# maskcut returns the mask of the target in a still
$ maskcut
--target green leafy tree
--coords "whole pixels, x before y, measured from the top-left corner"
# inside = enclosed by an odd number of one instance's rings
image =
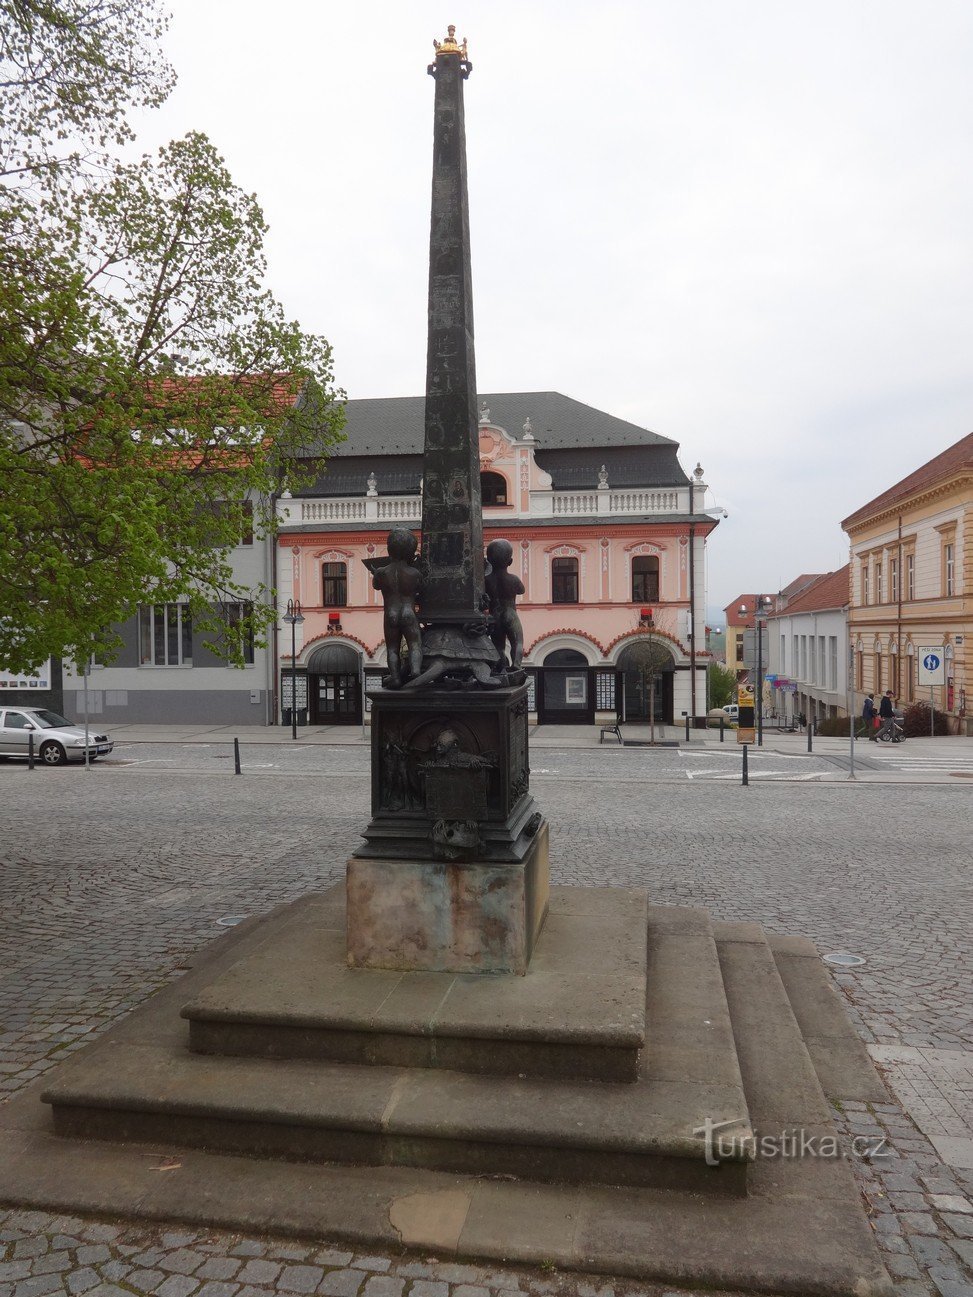
[[[302,332],[265,287],[264,218],[255,197],[237,188],[212,143],[196,132],[136,161],[123,161],[108,151],[131,137],[126,110],[163,101],[174,78],[155,48],[166,22],[151,0],[2,0],[0,148],[0,662],[25,671],[52,655],[84,660],[93,649],[111,647],[107,626],[124,619],[138,603],[190,599],[196,623],[221,632],[231,658],[274,618],[268,591],[234,582],[229,555],[245,525],[259,538],[273,528],[273,496],[324,455],[339,437],[342,417],[327,340]],[[229,601],[251,609],[243,619],[226,626],[217,609]]]
[[[720,663],[710,662],[707,668],[709,692],[709,708],[720,708],[736,700],[737,681],[735,672]]]

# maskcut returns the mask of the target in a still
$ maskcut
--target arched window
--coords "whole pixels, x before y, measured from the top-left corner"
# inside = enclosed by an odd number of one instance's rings
[[[327,607],[347,607],[347,566],[345,562],[325,562],[322,566],[322,606]]]
[[[508,504],[506,479],[500,474],[492,471],[487,471],[480,474],[482,502],[483,506],[504,506]]]
[[[555,557],[552,562],[552,603],[556,604],[579,603],[578,570],[578,559],[574,557]]]
[[[659,601],[659,558],[655,556],[635,556],[632,560],[632,603],[649,603]]]

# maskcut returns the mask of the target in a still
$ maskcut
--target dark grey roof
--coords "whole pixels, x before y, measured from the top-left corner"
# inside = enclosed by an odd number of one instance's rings
[[[517,392],[513,393],[481,393],[478,397],[478,407],[486,406],[490,412],[490,421],[518,437],[522,436],[524,421],[530,419],[534,436],[539,447],[549,449],[620,446],[678,445],[669,439],[556,392]],[[422,454],[423,445],[425,396],[352,399],[345,404],[345,440],[331,452],[333,457]]]
[[[678,461],[676,443],[630,447],[600,446],[586,449],[536,450],[536,463],[551,476],[554,490],[594,489],[598,483],[599,470],[604,464],[610,487],[684,487],[689,480]],[[311,484],[296,491],[295,496],[316,497],[363,496],[369,475],[374,472],[379,495],[419,494],[423,466],[421,455],[374,455],[333,458]]]

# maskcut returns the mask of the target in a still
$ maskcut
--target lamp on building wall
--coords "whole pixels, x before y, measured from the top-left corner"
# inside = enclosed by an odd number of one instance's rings
[[[774,603],[770,595],[757,595],[754,613],[754,623],[756,635],[757,659],[756,698],[757,745],[762,747],[763,695],[763,633],[767,623],[761,615]],[[739,612],[745,618],[749,617],[751,611],[744,602],[740,604]]]
[[[291,627],[292,690],[291,713],[292,739],[297,740],[297,677],[296,654],[296,625],[304,623],[300,601],[288,600],[282,620]]]

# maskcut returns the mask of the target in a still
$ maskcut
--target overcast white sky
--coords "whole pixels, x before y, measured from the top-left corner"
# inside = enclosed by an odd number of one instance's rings
[[[730,512],[709,543],[709,605],[718,608],[744,590],[775,591],[801,572],[833,570],[848,558],[839,520],[973,427],[973,167],[973,4],[968,0],[640,0],[630,3],[583,0],[372,0],[168,0],[173,16],[167,47],[181,80],[168,105],[143,122],[146,147],[195,127],[210,134],[240,185],[259,194],[269,223],[270,283],[290,315],[333,342],[338,380],[351,397],[418,394],[424,388],[433,83],[424,70],[449,21],[468,39],[473,72],[465,90],[479,390],[557,390],[678,441],[687,472],[700,460],[715,501]]]

